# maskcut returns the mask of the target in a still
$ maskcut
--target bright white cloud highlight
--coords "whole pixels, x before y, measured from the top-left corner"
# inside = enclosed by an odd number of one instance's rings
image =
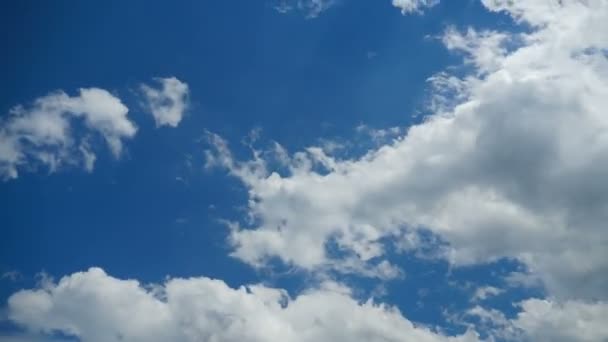
[[[424,9],[437,5],[439,2],[439,0],[392,0],[392,5],[400,9],[404,14],[408,13],[419,12]]]
[[[154,80],[160,85],[160,89],[144,84],[141,85],[141,89],[144,99],[144,107],[153,115],[157,127],[164,126],[177,127],[181,121],[188,107],[189,89],[189,85],[173,77],[167,78],[158,78]]]
[[[512,34],[507,32],[447,30],[443,41],[448,48],[463,54],[475,72],[463,78],[442,74],[433,78],[437,91],[433,104],[434,114],[399,138],[357,159],[339,159],[318,146],[290,155],[278,146],[274,156],[257,150],[254,160],[245,162],[235,161],[224,142],[217,135],[211,139],[216,148],[208,153],[209,163],[223,165],[249,188],[249,209],[252,220],[243,227],[233,223],[230,238],[235,249],[233,255],[253,265],[264,265],[269,258],[278,257],[287,263],[311,270],[333,267],[344,269],[344,261],[351,270],[368,270],[384,258],[386,248],[392,248],[390,241],[418,241],[412,233],[425,228],[450,244],[440,253],[455,265],[482,263],[506,257],[518,259],[540,278],[551,294],[561,298],[607,298],[608,270],[608,231],[604,228],[608,215],[608,181],[604,175],[608,165],[608,66],[608,3],[604,1],[498,1],[483,1],[489,10],[502,10],[533,27],[530,33]],[[336,245],[346,257],[337,258],[328,253],[328,244]],[[282,168],[270,167],[278,162],[284,163]]]
[[[93,268],[88,271],[64,277],[57,284],[51,283],[39,289],[20,291],[9,298],[8,317],[32,333],[49,333],[57,331],[78,337],[84,342],[140,341],[151,342],[211,341],[224,342],[248,341],[271,342],[355,341],[444,342],[469,342],[478,341],[476,334],[472,332],[456,337],[447,337],[411,323],[395,308],[370,302],[359,303],[352,298],[348,289],[334,283],[328,283],[291,298],[282,290],[256,285],[232,289],[222,281],[205,278],[172,279],[161,285],[144,287],[134,280],[120,280],[107,275],[101,269]]]
[[[92,150],[89,140],[99,135],[105,140],[114,156],[119,157],[123,149],[123,140],[135,136],[137,127],[127,118],[128,108],[116,97],[107,91],[99,88],[82,88],[77,96],[70,96],[62,91],[55,92],[35,100],[31,107],[17,106],[0,122],[0,177],[4,179],[17,178],[20,169],[31,169],[41,165],[46,166],[52,172],[64,165],[79,165],[90,171],[93,168],[96,156]]]

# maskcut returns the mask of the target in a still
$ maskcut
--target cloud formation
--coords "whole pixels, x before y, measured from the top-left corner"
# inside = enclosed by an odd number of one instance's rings
[[[607,299],[608,269],[608,232],[604,227],[608,214],[608,188],[604,170],[608,167],[608,119],[603,111],[608,105],[608,34],[608,4],[604,1],[487,1],[482,2],[491,11],[503,11],[532,29],[524,33],[448,29],[442,39],[446,47],[462,55],[475,72],[462,77],[442,73],[432,78],[435,89],[431,115],[421,124],[411,127],[405,135],[357,159],[341,159],[317,146],[291,155],[278,146],[274,154],[257,152],[253,160],[243,162],[234,159],[226,145],[218,136],[211,139],[215,148],[208,152],[209,163],[222,165],[248,187],[251,222],[232,224],[230,237],[235,257],[256,266],[264,265],[270,258],[278,257],[286,263],[310,270],[332,267],[367,270],[385,258],[386,250],[407,241],[412,249],[419,248],[424,239],[415,239],[418,232],[429,231],[448,244],[439,254],[454,265],[470,265],[506,258],[518,259],[542,280],[549,293],[559,298]],[[331,253],[329,246],[337,246],[341,253]]]
[[[337,3],[337,0],[278,0],[274,6],[277,11],[281,13],[286,13],[296,11],[304,13],[307,18],[314,18],[318,17],[321,13],[325,11]]]
[[[312,272],[330,269],[384,278],[399,276],[400,270],[389,262],[387,250],[414,250],[424,257],[443,258],[455,266],[479,264],[504,258],[518,259],[547,288],[548,299],[527,299],[518,304],[521,311],[512,319],[494,309],[477,305],[466,313],[494,337],[512,341],[607,341],[608,292],[608,233],[604,226],[608,215],[608,119],[604,112],[608,105],[608,3],[601,0],[526,1],[482,0],[488,10],[505,12],[528,29],[525,33],[447,29],[442,44],[462,56],[473,72],[463,77],[442,73],[433,77],[432,112],[425,121],[359,158],[342,159],[326,148],[314,146],[292,154],[276,143],[272,151],[254,151],[253,160],[237,161],[222,138],[209,133],[208,166],[221,165],[246,185],[249,195],[247,219],[229,224],[234,256],[254,266],[267,266],[273,258]],[[479,341],[473,329],[464,335],[451,337],[411,323],[397,309],[369,301],[360,303],[344,285],[328,282],[291,298],[285,291],[257,285],[232,289],[221,281],[207,278],[171,279],[161,285],[143,286],[136,281],[116,279],[95,268],[31,290],[20,291],[9,298],[8,317],[35,335],[58,331],[88,341],[320,341]],[[2,126],[0,152],[3,174],[17,177],[18,152],[39,163],[54,165],[39,147],[53,147],[54,161],[69,162],[73,151],[83,148],[80,164],[95,159],[85,141],[65,134],[73,118],[82,118],[89,129],[101,133],[117,156],[120,152],[122,139],[136,133],[114,123],[121,116],[128,122],[120,106],[103,106],[113,119],[101,120],[101,115],[91,109],[81,89],[81,96],[73,98],[61,93],[47,96],[28,110],[18,107]],[[175,126],[180,122],[163,90],[150,88],[162,109],[156,124]],[[505,290],[486,286],[475,293],[473,302],[479,303]],[[431,2],[394,1],[395,6],[412,12]],[[430,232],[436,239],[429,250],[426,234]],[[19,142],[14,149],[4,141]]]
[[[61,90],[36,99],[31,107],[18,106],[13,108],[8,115],[0,121],[0,177],[5,179],[17,178],[20,170],[32,169],[41,165],[47,167],[52,172],[65,165],[77,165],[89,170],[93,169],[96,156],[92,150],[90,140],[99,135],[104,139],[115,157],[119,157],[123,149],[123,140],[134,137],[137,130],[136,125],[127,118],[128,108],[116,97],[107,91],[99,88],[82,88],[77,96],[70,96]]]
[[[38,289],[20,291],[9,298],[8,317],[32,333],[49,333],[58,331],[86,342],[138,341],[161,342],[215,341],[219,342],[246,341],[273,342],[352,341],[473,342],[479,340],[473,331],[455,337],[448,337],[424,327],[416,326],[401,315],[397,309],[368,301],[361,304],[351,297],[350,290],[336,283],[327,283],[291,298],[282,290],[255,285],[233,289],[221,281],[207,278],[171,279],[164,284],[145,287],[134,280],[124,280],[113,278],[98,268],[64,277],[57,284],[49,283]]]
[[[608,312],[608,302],[587,303],[578,301],[567,301],[563,303],[558,303],[550,300],[530,299],[520,304],[522,311],[512,323],[520,331],[531,341],[544,342],[568,342],[572,341],[583,342],[608,341],[608,328],[605,323]]]
[[[423,9],[431,7],[437,5],[439,2],[439,0],[392,0],[392,5],[400,9],[404,14],[409,13],[413,13],[422,11]]]
[[[7,311],[9,319],[27,330],[27,335],[0,336],[5,341],[63,341],[60,337],[50,338],[51,334],[59,332],[65,336],[76,337],[83,342],[140,341],[152,342],[157,341],[214,341],[221,342],[244,341],[284,341],[293,342],[326,341],[473,342],[482,341],[471,325],[463,335],[449,336],[410,322],[395,308],[369,300],[361,302],[354,299],[349,289],[337,283],[327,282],[306,291],[293,298],[283,290],[256,285],[231,288],[221,281],[202,277],[169,279],[164,284],[144,286],[135,280],[124,280],[111,277],[98,267],[61,278],[58,283],[46,282],[36,289],[19,291],[9,298]],[[608,339],[608,330],[604,323],[608,308],[605,302],[588,303],[579,301],[558,302],[544,299],[529,299],[517,304],[522,311],[510,320],[498,311],[477,306],[468,311],[467,316],[479,318],[476,326],[490,335],[489,340],[555,342],[593,342]]]
[[[287,13],[293,11],[297,11],[305,13],[306,17],[311,18],[316,18],[323,12],[335,5],[339,1],[335,0],[279,0],[274,7],[279,13]],[[399,8],[403,14],[414,13],[419,13],[426,8],[434,6],[438,4],[440,0],[392,0],[393,6]]]
[[[477,327],[487,331],[493,337],[503,341],[565,342],[591,342],[608,340],[608,329],[605,324],[605,318],[608,313],[608,303],[602,301],[593,303],[578,301],[569,301],[559,302],[549,299],[534,299],[526,300],[516,305],[522,310],[513,318],[509,319],[500,311],[493,309],[488,309],[477,306],[468,311],[468,315],[478,318]]]
[[[188,107],[189,87],[187,83],[185,83],[174,77],[167,78],[158,78],[154,80],[160,85],[160,89],[144,84],[141,85],[141,89],[144,100],[144,106],[154,118],[157,127],[164,126],[177,127],[181,121]]]

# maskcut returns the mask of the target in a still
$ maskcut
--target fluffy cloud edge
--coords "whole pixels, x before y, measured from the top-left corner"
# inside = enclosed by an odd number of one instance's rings
[[[10,320],[25,329],[26,333],[1,336],[5,341],[22,341],[63,340],[57,334],[74,337],[86,342],[139,341],[174,341],[181,342],[208,340],[222,342],[243,341],[271,341],[304,342],[324,340],[340,341],[463,342],[488,341],[589,342],[603,341],[608,338],[608,329],[603,322],[608,312],[608,303],[530,298],[517,304],[520,310],[513,318],[507,318],[500,311],[476,306],[465,313],[467,317],[477,317],[477,322],[466,324],[468,328],[462,335],[450,336],[414,323],[405,318],[397,308],[368,299],[363,301],[354,298],[350,288],[328,280],[291,298],[285,290],[260,285],[250,285],[233,288],[220,280],[203,277],[167,279],[163,284],[144,285],[133,279],[125,280],[112,277],[98,267],[64,277],[56,283],[48,280],[35,289],[18,291],[9,298],[7,312]],[[483,331],[488,339],[482,339],[476,331]]]
[[[35,169],[40,166],[46,166],[51,173],[66,165],[78,165],[89,171],[93,169],[96,156],[91,147],[90,139],[100,135],[104,139],[113,155],[118,158],[123,150],[123,141],[134,137],[138,128],[127,116],[129,110],[120,99],[106,90],[98,88],[80,88],[77,96],[70,96],[63,91],[57,91],[36,99],[30,107],[17,106],[12,109],[9,114],[0,121],[0,177],[5,180],[17,178],[21,170]],[[75,127],[82,123],[83,129]]]
[[[532,30],[522,33],[447,29],[442,41],[448,49],[461,54],[474,71],[462,77],[438,74],[431,80],[438,90],[433,96],[433,115],[401,136],[359,158],[341,159],[316,146],[289,155],[278,143],[271,151],[254,151],[254,158],[247,161],[235,161],[225,141],[215,135],[210,138],[212,148],[206,152],[209,165],[220,165],[243,182],[249,193],[250,222],[232,223],[230,236],[234,256],[254,266],[262,265],[272,257],[307,270],[322,270],[340,261],[327,251],[328,243],[337,246],[350,269],[366,273],[386,255],[387,241],[406,239],[417,242],[416,232],[425,228],[450,245],[439,254],[456,266],[485,263],[503,258],[516,258],[542,280],[552,296],[581,299],[606,298],[607,251],[604,247],[608,237],[601,227],[606,218],[604,204],[608,199],[608,188],[592,180],[601,178],[608,142],[604,137],[608,124],[600,109],[608,106],[608,63],[602,51],[608,46],[607,36],[596,33],[606,31],[608,4],[601,1],[527,2],[482,1],[489,11],[505,11],[515,19],[531,25]]]
[[[410,322],[396,308],[370,300],[362,302],[353,298],[350,289],[334,282],[326,282],[291,299],[286,291],[261,285],[254,285],[231,288],[222,281],[203,277],[186,279],[180,278],[169,279],[164,284],[143,286],[137,280],[122,280],[109,276],[101,268],[92,268],[87,271],[66,276],[56,283],[48,282],[37,289],[19,291],[8,299],[8,318],[32,334],[58,332],[90,342],[133,341],[241,341],[284,341],[297,342],[327,340],[338,341],[368,341],[469,342],[478,341],[478,336],[472,329],[462,335],[450,337]]]
[[[531,298],[516,304],[520,311],[512,318],[508,318],[501,312],[495,309],[476,306],[467,311],[466,315],[478,319],[474,325],[500,341],[566,342],[595,342],[608,340],[608,328],[605,324],[605,318],[608,313],[608,303],[604,301],[593,302],[576,300],[563,300]]]
[[[140,88],[143,99],[143,106],[153,117],[157,127],[166,126],[175,128],[179,125],[183,118],[185,113],[189,106],[189,94],[190,90],[188,84],[174,77],[168,77],[166,78],[155,78],[154,80],[160,88],[145,84],[141,84]]]
[[[392,0],[392,5],[400,9],[403,14],[414,13],[421,13],[424,9],[432,7],[439,4],[440,0]]]

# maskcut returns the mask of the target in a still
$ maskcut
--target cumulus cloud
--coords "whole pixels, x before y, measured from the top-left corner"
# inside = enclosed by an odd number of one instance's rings
[[[531,299],[520,303],[522,310],[512,324],[531,341],[542,342],[568,342],[572,341],[583,342],[608,341],[608,327],[605,322],[608,315],[608,303],[604,302],[588,303],[580,301],[568,301],[561,303],[549,300]]]
[[[607,299],[608,277],[608,232],[604,227],[608,214],[608,188],[604,170],[608,167],[608,118],[604,112],[608,105],[608,34],[608,3],[600,0],[580,1],[487,1],[482,2],[490,11],[504,11],[531,28],[528,32],[520,33],[447,29],[443,40],[446,47],[462,55],[476,71],[464,77],[441,74],[432,79],[439,91],[435,94],[433,112],[422,124],[411,127],[405,134],[357,159],[341,159],[318,147],[273,158],[258,152],[253,160],[242,162],[233,158],[225,142],[216,137],[212,139],[216,148],[207,152],[210,162],[224,166],[248,188],[251,221],[232,225],[230,240],[234,247],[233,255],[253,265],[260,265],[270,258],[277,257],[287,263],[311,270],[322,269],[338,261],[335,253],[330,253],[328,246],[340,250],[339,258],[375,266],[393,244],[413,232],[429,231],[448,244],[440,254],[455,266],[482,263],[507,257],[517,259],[542,280],[549,293],[559,298]],[[276,168],[277,160],[284,164]]]
[[[232,289],[222,281],[205,278],[171,279],[161,285],[143,286],[136,281],[115,279],[96,267],[87,271],[64,277],[57,283],[50,283],[39,289],[20,291],[9,298],[8,314],[10,319],[32,333],[47,333],[58,332],[79,338],[82,342],[141,341],[149,342],[184,341],[215,341],[222,342],[241,341],[280,342],[332,341],[469,342],[478,341],[477,334],[472,331],[460,336],[448,337],[410,322],[395,308],[370,301],[361,303],[351,297],[350,290],[336,283],[326,283],[292,298],[283,290],[256,285]]]
[[[265,266],[272,258],[311,271],[331,269],[384,278],[399,276],[400,270],[387,259],[387,249],[416,250],[423,256],[444,258],[456,266],[484,263],[510,257],[526,265],[529,275],[521,273],[522,279],[540,279],[550,295],[548,299],[529,299],[518,304],[521,311],[512,319],[495,309],[476,306],[467,312],[496,337],[516,341],[607,341],[608,335],[604,322],[608,312],[608,249],[608,232],[604,226],[608,216],[608,119],[604,112],[608,105],[608,3],[602,0],[525,1],[482,0],[488,10],[505,12],[527,28],[524,33],[447,29],[442,41],[447,48],[462,55],[474,71],[463,77],[444,73],[433,76],[432,112],[425,121],[396,136],[381,134],[390,141],[358,158],[346,159],[333,154],[331,149],[314,146],[292,154],[276,143],[271,151],[255,151],[252,160],[238,161],[220,136],[209,134],[211,149],[206,152],[208,166],[222,166],[247,187],[249,217],[229,224],[234,256],[254,266]],[[10,296],[8,317],[34,334],[59,331],[86,341],[234,341],[238,340],[269,341],[477,341],[475,332],[452,338],[411,323],[393,307],[355,300],[348,289],[336,283],[325,283],[291,298],[285,291],[257,285],[232,289],[221,281],[206,278],[172,279],[161,285],[143,286],[136,281],[115,279],[96,268]],[[14,116],[3,122],[0,149],[3,174],[11,175],[12,156],[28,150],[27,157],[51,166],[50,158],[35,153],[39,145],[69,152],[76,146],[90,153],[90,147],[62,138],[72,117],[89,117],[68,105],[45,106],[37,103],[32,110],[14,109]],[[395,1],[395,5],[412,12],[432,2]],[[476,292],[475,301],[502,293],[501,289],[487,287]],[[107,139],[114,152],[111,134],[86,121]],[[33,115],[48,107],[53,116]],[[69,160],[66,153],[55,153],[56,159]],[[79,160],[93,164],[94,155]],[[3,141],[23,142],[17,148]],[[19,117],[32,117],[17,124]]]
[[[61,90],[36,99],[31,107],[18,106],[13,108],[7,116],[0,121],[0,177],[5,179],[17,178],[20,169],[30,169],[40,165],[46,166],[52,172],[64,165],[79,165],[90,171],[93,167],[96,157],[88,140],[99,134],[106,142],[114,156],[120,156],[123,146],[123,140],[133,137],[138,129],[127,117],[128,108],[116,97],[107,91],[99,88],[82,88],[77,96],[70,96]]]
[[[521,311],[514,318],[509,319],[500,311],[477,306],[469,310],[467,315],[479,319],[478,326],[489,332],[491,336],[506,341],[562,342],[585,342],[608,341],[608,329],[605,323],[605,318],[608,313],[608,304],[602,301],[593,303],[582,301],[571,300],[560,302],[549,299],[529,299],[517,304]]]
[[[143,106],[153,115],[157,127],[164,126],[177,127],[181,121],[188,107],[189,87],[187,83],[185,83],[174,77],[167,78],[158,78],[154,80],[160,85],[160,89],[144,84],[141,85],[141,90],[145,101]]]
[[[439,0],[392,0],[392,5],[400,9],[404,14],[408,13],[419,12],[424,9],[437,5],[439,2]]]

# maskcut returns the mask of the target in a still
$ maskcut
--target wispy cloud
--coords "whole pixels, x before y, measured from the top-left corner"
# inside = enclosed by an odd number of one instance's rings
[[[314,18],[318,17],[321,13],[327,10],[336,4],[337,4],[337,0],[280,0],[275,3],[274,7],[278,12],[283,13],[287,13],[295,11],[302,13],[308,18]]]

